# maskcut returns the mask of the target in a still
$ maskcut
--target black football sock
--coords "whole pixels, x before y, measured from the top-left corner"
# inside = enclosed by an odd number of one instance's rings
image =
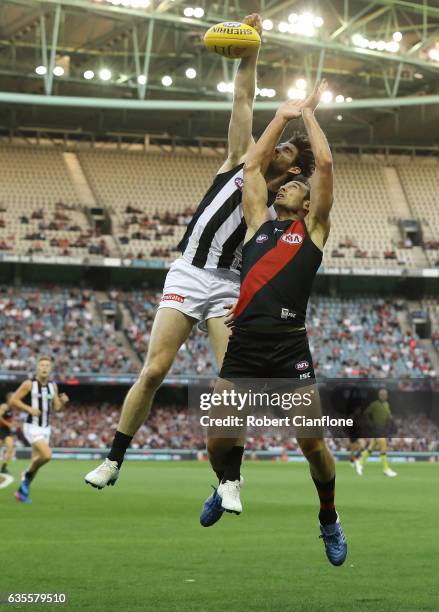
[[[240,471],[244,450],[244,446],[234,446],[228,454],[226,464],[226,468],[224,474],[222,478],[222,482],[225,482],[226,480],[233,481],[240,480]]]
[[[320,507],[319,518],[320,522],[323,526],[335,523],[337,519],[337,515],[334,504],[335,490],[335,475],[333,479],[326,483],[322,483],[313,478],[314,484],[315,484],[320,501]]]
[[[27,479],[30,483],[32,481],[35,475],[35,472],[34,472],[27,470],[24,475],[25,475],[26,481]]]
[[[224,475],[224,471],[220,471],[214,470],[219,481],[220,484],[222,480]]]
[[[116,461],[118,464],[119,469],[123,462],[126,451],[132,441],[133,437],[125,434],[117,430],[110,450],[107,458],[112,461]]]

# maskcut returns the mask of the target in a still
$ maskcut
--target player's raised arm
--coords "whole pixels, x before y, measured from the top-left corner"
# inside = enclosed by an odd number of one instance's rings
[[[228,157],[220,169],[220,173],[230,170],[242,162],[252,142],[253,107],[254,103],[256,84],[256,72],[259,49],[251,55],[240,60],[240,64],[234,82],[234,90],[232,111],[228,133]],[[251,26],[261,34],[262,30],[262,20],[259,14],[251,14],[244,19],[243,23]]]
[[[244,215],[247,226],[247,231],[245,241],[248,241],[261,225],[270,218],[267,205],[268,190],[264,175],[272,158],[276,145],[289,121],[301,116],[301,102],[291,100],[282,104],[258,141],[249,148],[244,167],[244,183],[242,203]]]
[[[327,87],[327,83],[324,79],[320,84],[317,84],[313,92],[304,102],[302,114],[305,126],[310,142],[315,159],[315,173],[313,178],[309,213],[316,221],[329,230],[329,216],[333,201],[333,163],[331,151],[325,135],[318,123],[314,113],[323,92]]]
[[[10,403],[11,407],[28,413],[33,416],[40,416],[41,412],[38,408],[34,408],[23,402],[23,399],[31,392],[32,388],[32,380],[25,380],[20,386],[13,394],[11,398]]]

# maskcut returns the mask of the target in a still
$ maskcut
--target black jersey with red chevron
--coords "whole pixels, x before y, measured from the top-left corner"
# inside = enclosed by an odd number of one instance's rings
[[[307,305],[315,276],[322,261],[322,251],[312,242],[303,219],[281,221],[273,220],[265,222],[248,242],[244,245],[242,253],[241,287],[239,300],[236,306],[234,320],[237,327],[242,328],[246,327],[294,325],[302,326],[305,322]]]

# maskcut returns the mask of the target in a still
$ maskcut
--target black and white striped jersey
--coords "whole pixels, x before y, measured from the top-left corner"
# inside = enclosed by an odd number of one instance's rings
[[[43,427],[48,427],[50,424],[50,419],[55,393],[55,387],[53,383],[49,381],[46,385],[42,385],[37,379],[32,379],[32,386],[30,394],[24,399],[25,402],[29,403],[34,408],[38,408],[41,412],[40,416],[33,416],[29,414],[26,422],[35,425]],[[29,400],[29,395],[30,395],[30,403]]]
[[[228,171],[216,175],[212,184],[200,203],[183,237],[178,246],[184,259],[196,267],[213,269],[218,268],[230,269],[239,273],[241,265],[241,252],[246,230],[246,226],[242,210],[243,170],[243,163]],[[276,216],[272,205],[276,197],[275,193],[269,192],[269,200],[267,204],[272,210],[272,219]]]

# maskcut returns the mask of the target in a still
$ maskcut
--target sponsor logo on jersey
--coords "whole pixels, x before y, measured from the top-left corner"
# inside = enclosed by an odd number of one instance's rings
[[[281,318],[285,320],[292,319],[294,319],[297,315],[298,314],[294,312],[289,310],[288,308],[282,308],[281,311]]]
[[[161,299],[161,301],[171,300],[172,301],[176,301],[180,303],[183,303],[185,299],[184,297],[178,294],[168,293],[170,294],[164,294]]]
[[[299,379],[302,380],[307,379],[311,377],[311,372],[308,372],[300,374]]]
[[[268,240],[268,236],[265,234],[259,234],[256,239],[256,243],[261,244]]]
[[[236,177],[234,182],[235,182],[236,187],[242,192],[243,190],[244,182],[243,178],[240,177]]]
[[[240,28],[241,24],[240,22],[225,22],[221,25],[224,27]]]
[[[274,232],[282,232],[285,230],[278,228],[276,228],[275,227]]]
[[[300,244],[304,241],[302,235],[295,233],[286,233],[281,236],[281,240],[286,243],[292,245]]]
[[[309,366],[309,362],[305,360],[304,360],[295,364],[295,368],[299,371],[301,371],[306,370]]]

